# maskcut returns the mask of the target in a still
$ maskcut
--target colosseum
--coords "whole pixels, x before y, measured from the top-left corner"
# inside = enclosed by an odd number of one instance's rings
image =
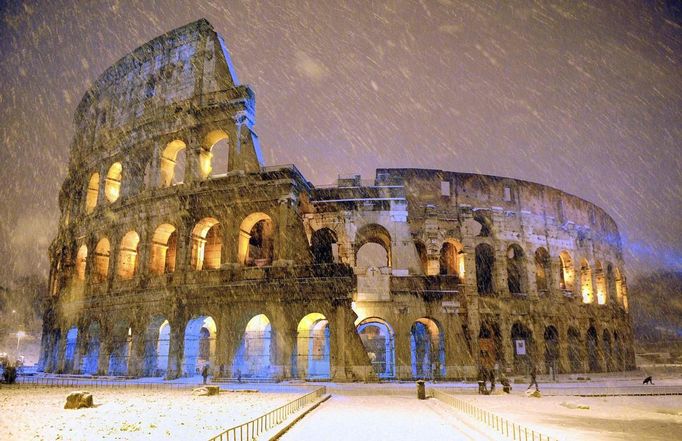
[[[78,105],[67,176],[59,195],[60,217],[58,233],[49,250],[51,264],[48,306],[44,318],[40,369],[47,373],[172,378],[195,375],[207,364],[215,379],[364,381],[473,378],[481,368],[522,375],[533,365],[547,373],[622,371],[634,367],[633,337],[619,231],[611,217],[596,205],[551,187],[522,180],[459,172],[419,169],[378,169],[373,180],[341,175],[334,185],[313,186],[294,165],[265,166],[255,130],[255,92],[239,83],[223,39],[206,20],[200,20],[153,39],[122,58],[100,76]]]

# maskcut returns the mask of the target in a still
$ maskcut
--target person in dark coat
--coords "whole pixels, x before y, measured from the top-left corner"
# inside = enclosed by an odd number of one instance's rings
[[[539,390],[539,386],[536,378],[537,374],[537,369],[534,363],[531,367],[530,375],[531,377],[531,382],[527,389],[527,390],[531,388],[534,384],[535,386],[535,390],[537,391]]]
[[[203,378],[203,384],[206,384],[208,375],[209,375],[209,366],[208,364],[203,367],[201,374]]]
[[[654,385],[653,381],[652,376],[649,376],[644,379],[643,384],[649,384]]]

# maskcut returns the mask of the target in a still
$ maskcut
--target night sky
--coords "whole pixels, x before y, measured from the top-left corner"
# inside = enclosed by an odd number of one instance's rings
[[[111,64],[146,41],[204,16],[224,36],[240,81],[253,87],[257,98],[257,128],[267,165],[294,163],[315,184],[333,183],[338,174],[360,173],[370,179],[377,167],[422,167],[514,177],[551,185],[600,205],[618,222],[625,249],[626,268],[629,275],[660,268],[682,270],[682,69],[682,8],[675,1],[502,1],[496,2],[444,0],[400,1],[212,1],[200,6],[185,1],[105,2],[42,1],[29,6],[0,0],[0,286],[28,273],[48,271],[47,248],[56,233],[58,192],[67,170],[73,112],[87,88]]]

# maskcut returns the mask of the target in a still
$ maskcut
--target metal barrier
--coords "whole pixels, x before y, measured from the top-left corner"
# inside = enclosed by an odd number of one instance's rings
[[[199,387],[202,384],[194,383],[172,383],[150,382],[132,382],[124,380],[93,379],[79,378],[38,377],[18,377],[16,383],[10,386],[19,387],[84,387],[96,389],[97,388],[131,388],[154,389],[187,389]]]
[[[510,439],[517,441],[551,441],[556,439],[542,433],[521,425],[483,409],[477,407],[467,402],[445,393],[436,389],[430,388],[429,392],[435,398],[474,418],[500,434]]]
[[[314,391],[288,403],[261,416],[245,423],[228,429],[215,437],[209,439],[209,441],[238,441],[255,440],[257,436],[279,424],[291,415],[299,410],[303,407],[317,400],[326,393],[326,387],[322,386]]]

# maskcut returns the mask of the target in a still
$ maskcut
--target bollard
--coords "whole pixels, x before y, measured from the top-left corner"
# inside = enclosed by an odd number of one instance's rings
[[[424,380],[419,380],[416,382],[417,386],[417,391],[418,399],[422,400],[426,399],[425,384]]]

